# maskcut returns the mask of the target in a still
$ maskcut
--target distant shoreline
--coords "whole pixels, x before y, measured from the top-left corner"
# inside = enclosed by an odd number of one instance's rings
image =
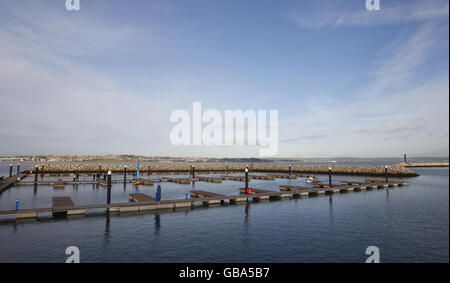
[[[390,157],[369,158],[365,157],[358,158],[354,157],[314,158],[220,158],[212,157],[208,158],[204,157],[177,157],[155,156],[151,157],[147,156],[125,155],[115,155],[63,156],[52,155],[48,156],[27,156],[0,156],[0,162],[34,162],[39,163],[50,162],[54,163],[61,162],[75,162],[79,163],[88,162],[98,162],[102,163],[109,162],[127,162],[131,163],[139,161],[142,162],[167,163],[239,163],[329,163],[331,164],[336,163],[389,163],[400,164],[404,162],[404,158]],[[407,163],[402,166],[411,167],[448,167],[449,160],[448,157],[408,157]],[[436,166],[434,164],[440,164]]]

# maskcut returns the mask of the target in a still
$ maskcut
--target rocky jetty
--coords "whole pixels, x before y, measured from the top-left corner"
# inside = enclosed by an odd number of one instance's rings
[[[438,167],[449,167],[449,163],[442,162],[440,163],[404,163],[400,164],[403,165],[405,167],[433,167],[431,168]]]
[[[379,176],[385,176],[385,168],[381,165],[291,165],[291,169],[293,173],[328,174],[328,167],[331,167],[333,174],[342,175]],[[103,164],[100,166],[97,164],[47,164],[39,166],[39,173],[106,173],[109,169],[114,173],[123,173],[125,166],[122,164]],[[192,165],[184,164],[154,164],[150,165],[140,165],[140,172],[164,173],[190,172]],[[231,172],[244,172],[245,165],[241,164],[195,164],[195,172],[223,172],[227,170]],[[249,172],[285,173],[289,172],[289,165],[255,164],[249,164]],[[402,164],[388,166],[388,175],[395,177],[411,177],[418,176],[418,174],[407,168]],[[130,173],[136,171],[137,165],[127,165],[127,171]],[[32,166],[29,171],[35,170]]]

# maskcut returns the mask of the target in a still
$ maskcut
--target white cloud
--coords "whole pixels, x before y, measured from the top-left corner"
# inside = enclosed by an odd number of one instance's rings
[[[99,153],[128,153],[155,152],[151,146],[166,141],[166,129],[169,125],[167,113],[171,110],[171,102],[163,96],[158,97],[150,90],[146,93],[132,91],[121,86],[114,76],[92,64],[86,58],[101,55],[112,48],[119,53],[134,49],[129,47],[141,42],[141,38],[149,39],[148,29],[143,29],[132,27],[68,16],[62,16],[46,6],[38,13],[40,21],[31,15],[34,11],[27,9],[12,9],[15,14],[11,23],[0,27],[0,97],[3,109],[0,113],[0,154]]]

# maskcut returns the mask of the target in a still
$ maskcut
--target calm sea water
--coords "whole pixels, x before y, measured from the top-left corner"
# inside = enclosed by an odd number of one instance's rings
[[[415,168],[421,176],[407,179],[409,186],[383,190],[337,194],[331,197],[327,196],[223,206],[207,208],[200,207],[172,212],[128,214],[106,216],[103,212],[77,218],[47,218],[17,222],[3,218],[0,222],[0,262],[64,262],[66,258],[65,251],[68,246],[77,246],[80,250],[81,262],[364,262],[366,258],[365,251],[368,246],[377,246],[380,250],[380,262],[449,262],[449,168],[436,169]],[[46,207],[51,206],[51,197],[58,195],[70,196],[76,204],[106,203],[106,193],[104,188],[91,185],[68,186],[63,190],[55,190],[51,187],[41,186],[36,190],[31,187],[14,187],[0,195],[0,210],[14,209],[15,200],[19,198],[21,208]],[[225,181],[221,184],[198,182],[193,186],[162,182],[162,199],[184,198],[184,194],[193,188],[228,194],[236,194],[242,182]],[[156,186],[141,186],[135,189],[131,185],[113,184],[112,202],[125,202],[129,193],[140,192],[155,195]],[[250,186],[276,190],[280,184],[305,185],[304,179],[290,180],[277,179],[276,181],[251,180]],[[334,180],[359,179],[364,177],[334,176]],[[320,176],[325,181],[328,176]]]

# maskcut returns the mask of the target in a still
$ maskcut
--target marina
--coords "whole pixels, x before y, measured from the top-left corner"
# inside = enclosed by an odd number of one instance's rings
[[[0,263],[161,263],[147,266],[145,274],[162,276],[167,280],[258,280],[282,282],[281,274],[291,279],[299,277],[300,263],[408,263],[449,262],[449,36],[449,2],[444,0],[266,1],[132,1],[5,1],[1,3],[0,48],[0,92],[2,97],[0,155]]]
[[[212,225],[230,240],[225,240],[227,246],[246,251],[250,258],[271,262],[275,254],[264,252],[267,245],[284,251],[282,255],[292,260],[304,258],[299,253],[306,252],[302,247],[320,241],[324,247],[330,248],[322,232],[340,218],[345,217],[339,229],[345,229],[347,221],[352,228],[362,230],[366,238],[376,237],[370,226],[364,226],[360,219],[375,216],[375,221],[382,221],[383,225],[378,224],[376,233],[391,239],[388,245],[395,244],[402,232],[396,232],[397,239],[391,232],[397,229],[389,224],[403,221],[403,228],[417,236],[423,230],[408,223],[410,218],[426,218],[429,223],[437,222],[444,231],[448,228],[440,221],[445,219],[438,208],[445,204],[445,196],[433,200],[433,208],[438,210],[404,215],[405,211],[415,211],[422,206],[415,203],[424,201],[438,193],[442,196],[442,185],[435,186],[439,176],[430,177],[428,172],[447,174],[448,169],[417,169],[421,177],[407,178],[381,178],[332,174],[332,187],[315,187],[306,181],[311,173],[295,179],[277,178],[264,178],[279,173],[265,172],[248,172],[250,195],[245,188],[245,174],[241,172],[205,172],[193,179],[189,172],[140,174],[140,180],[151,180],[155,184],[132,186],[133,176],[129,170],[125,181],[124,174],[112,173],[111,186],[111,203],[107,204],[108,178],[105,186],[93,180],[92,173],[80,173],[78,182],[73,182],[73,174],[51,173],[39,176],[35,185],[35,175],[31,174],[14,183],[0,195],[0,234],[7,239],[12,236],[7,231],[15,226],[21,234],[37,224],[49,233],[55,229],[71,231],[96,231],[99,224],[105,228],[99,234],[112,235],[124,234],[129,240],[138,239],[150,247],[142,249],[147,255],[135,252],[127,261],[174,261],[178,258],[186,259],[185,248],[175,243],[163,250],[170,250],[173,256],[163,256],[163,251],[150,244],[147,240],[158,241],[159,233],[169,240],[196,239],[206,245],[203,252],[192,257],[192,247],[186,248],[194,261],[206,260],[205,254],[211,253],[220,260],[231,260],[224,249],[213,249],[216,237],[207,236],[204,241],[196,236],[211,233],[207,226]],[[259,242],[258,234],[270,239],[276,234],[278,225],[283,225],[283,237],[290,237],[294,254],[272,241]],[[107,261],[117,261],[119,255],[125,254],[117,241],[104,239],[105,243],[113,254],[102,257]],[[355,235],[342,232],[346,236],[339,241],[343,243],[376,244],[384,249],[388,248],[385,242],[366,242]],[[247,247],[239,246],[234,237],[235,233],[251,233],[244,238],[252,239],[253,244]],[[53,197],[69,197],[73,205],[54,205]],[[83,247],[85,238],[76,236],[78,232],[69,234],[62,233],[66,239],[75,239]],[[329,174],[315,174],[320,184],[329,184]],[[308,256],[307,261],[321,261],[320,254],[332,256],[318,249],[314,257]],[[332,254],[337,260],[350,260],[352,255],[350,251],[344,255]],[[427,250],[445,246],[427,239]],[[222,183],[200,181],[199,177],[212,178],[222,178]],[[95,261],[95,255],[84,249],[85,261]],[[65,183],[64,188],[54,189],[52,184],[60,179]],[[186,184],[163,181],[168,179],[190,179]],[[140,238],[143,226],[155,235]],[[158,184],[162,187],[161,200],[155,202]],[[395,255],[385,255],[385,261],[395,261]],[[4,255],[12,254],[7,247],[3,246]],[[47,241],[39,235],[35,240],[42,243]],[[14,209],[14,200],[19,200],[18,210]],[[412,251],[419,252],[423,247],[414,247]],[[427,256],[428,259],[439,259],[439,256]],[[58,261],[49,256],[46,261]],[[21,255],[15,255],[14,259],[21,260]],[[239,180],[225,180],[233,176]],[[93,237],[98,240],[98,231]],[[147,257],[151,249],[152,257]],[[276,255],[278,261],[284,260]],[[101,175],[98,181],[104,181]],[[294,240],[300,236],[301,241]]]
[[[331,184],[331,178],[329,183],[315,183],[311,186],[280,185],[279,188],[265,189],[250,187],[238,188],[235,194],[227,195],[205,190],[189,190],[189,198],[181,199],[171,199],[156,201],[155,197],[142,193],[130,193],[127,198],[132,202],[125,202],[84,205],[76,205],[69,196],[52,197],[52,207],[5,210],[0,211],[0,217],[13,215],[16,219],[37,218],[39,213],[47,213],[71,215],[83,215],[88,211],[102,209],[108,213],[121,213],[121,212],[176,209],[182,207],[193,207],[199,203],[205,206],[227,204],[275,199],[288,199],[298,197],[306,197],[345,192],[394,188],[409,185],[404,181],[391,181],[376,179],[367,179],[363,181],[340,181],[340,184]],[[27,178],[27,174],[21,173],[8,179],[6,185],[13,186],[33,186],[36,191],[39,186],[53,186],[53,188],[69,186],[90,185],[106,187],[109,201],[111,184],[130,183],[137,186],[142,185],[152,186],[156,182],[172,182],[182,185],[186,185],[200,181],[216,183],[220,183],[224,180],[243,182],[248,185],[250,179],[270,182],[276,179],[296,179],[297,175],[279,174],[255,175],[239,176],[222,176],[218,177],[198,176],[196,178],[170,177],[165,176],[151,179],[127,180],[125,175],[114,175],[120,177],[120,180],[112,180],[111,175],[102,180],[94,181],[63,181],[59,176],[57,181],[39,181],[35,176],[35,182],[20,181]]]

